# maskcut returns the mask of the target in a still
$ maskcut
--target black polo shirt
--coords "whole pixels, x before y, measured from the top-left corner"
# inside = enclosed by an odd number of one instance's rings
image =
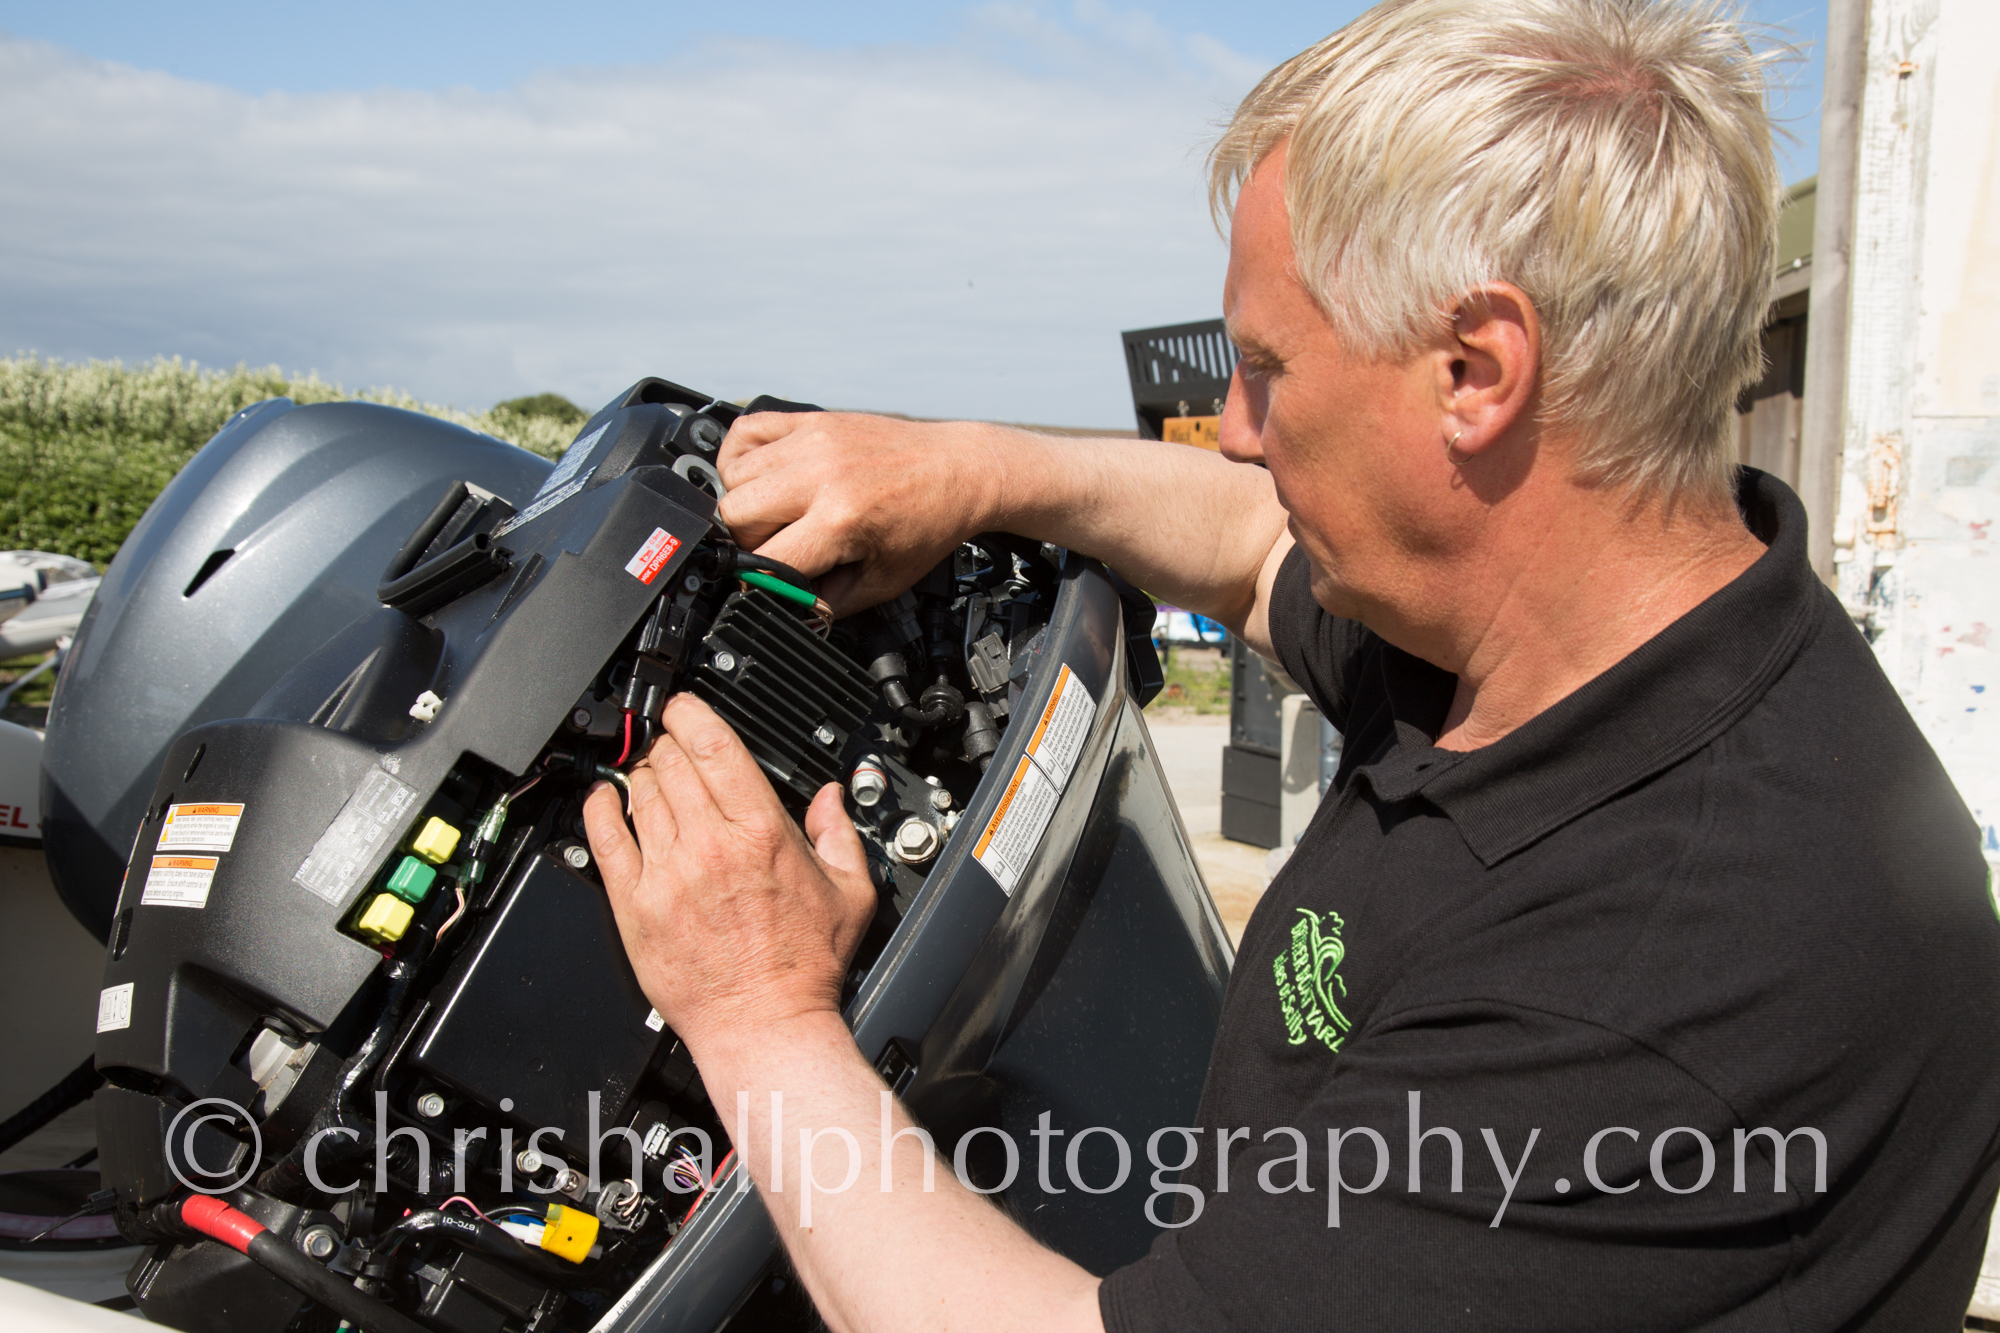
[[[1940,1330],[1961,1328],[2000,1175],[2000,934],[1973,820],[1855,627],[1807,566],[1803,508],[1783,484],[1746,470],[1738,503],[1767,550],[1748,571],[1608,671],[1495,744],[1464,754],[1434,747],[1456,680],[1314,603],[1302,553],[1288,559],[1273,590],[1271,621],[1279,658],[1346,738],[1337,783],[1250,921],[1229,987],[1202,1109],[1201,1213],[1103,1283],[1100,1308],[1111,1333],[1221,1329]],[[1219,1132],[1244,1128],[1227,1148],[1225,1193],[1215,1150]],[[1330,1129],[1347,1189],[1329,1194]],[[1772,1152],[1783,1134],[1787,1161],[1781,1189]]]

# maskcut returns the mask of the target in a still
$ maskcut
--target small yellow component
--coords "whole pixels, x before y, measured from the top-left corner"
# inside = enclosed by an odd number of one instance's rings
[[[540,1245],[544,1249],[574,1263],[585,1262],[600,1230],[598,1218],[585,1211],[551,1203],[548,1209]]]
[[[372,900],[356,922],[354,931],[363,938],[377,944],[385,945],[394,943],[401,939],[411,925],[414,915],[413,907],[392,894],[382,893]]]
[[[440,818],[430,817],[409,847],[411,852],[433,865],[441,865],[449,859],[459,844],[461,837],[461,831]]]

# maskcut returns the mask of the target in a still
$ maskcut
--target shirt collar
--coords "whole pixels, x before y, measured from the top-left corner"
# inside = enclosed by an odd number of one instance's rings
[[[1805,553],[1806,513],[1786,485],[1755,469],[1741,468],[1736,499],[1748,526],[1768,547],[1749,569],[1606,671],[1492,745],[1468,752],[1446,751],[1431,745],[1451,698],[1456,677],[1385,644],[1383,662],[1399,742],[1377,761],[1355,770],[1384,801],[1422,796],[1450,817],[1473,852],[1489,867],[1685,758],[1713,740],[1749,710],[1794,659],[1829,594],[1812,572]]]

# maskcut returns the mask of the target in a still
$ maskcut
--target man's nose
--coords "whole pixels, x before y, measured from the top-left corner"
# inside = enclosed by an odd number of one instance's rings
[[[1219,452],[1233,462],[1263,464],[1265,458],[1261,447],[1262,401],[1253,403],[1254,393],[1246,383],[1239,363],[1233,371],[1219,426]]]

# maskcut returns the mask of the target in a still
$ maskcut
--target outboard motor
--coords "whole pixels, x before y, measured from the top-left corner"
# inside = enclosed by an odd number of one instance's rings
[[[178,477],[120,552],[58,688],[47,786],[67,819],[50,852],[72,904],[102,920],[108,952],[97,1027],[99,1153],[121,1231],[148,1247],[127,1282],[146,1317],[179,1329],[258,1333],[333,1326],[468,1333],[812,1326],[760,1198],[736,1188],[725,1124],[682,1045],[647,1002],[627,961],[580,822],[583,795],[642,756],[673,693],[692,689],[730,722],[795,813],[828,781],[843,784],[880,896],[844,996],[857,1042],[955,1160],[1051,1244],[1098,1272],[1138,1257],[1153,1236],[1143,1170],[1108,1192],[1040,1194],[1033,1171],[1009,1172],[998,1138],[1021,1139],[1042,1115],[1135,1138],[1193,1117],[1231,956],[1157,765],[1139,708],[1157,682],[1150,603],[1092,562],[999,533],[974,539],[894,602],[836,623],[799,572],[740,549],[717,518],[715,454],[737,408],[649,378],[594,415],[554,469],[508,447],[385,408],[261,406],[235,420]],[[1113,1177],[1114,1146],[1101,1134],[1083,1169]]]

